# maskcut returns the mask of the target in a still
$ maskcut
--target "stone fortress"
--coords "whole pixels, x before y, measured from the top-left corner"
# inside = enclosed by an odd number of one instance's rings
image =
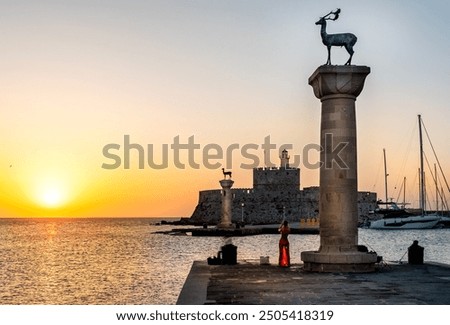
[[[300,169],[289,167],[289,153],[284,149],[280,157],[280,167],[261,167],[253,169],[253,188],[230,188],[233,196],[232,205],[232,222],[250,224],[279,224],[284,219],[293,224],[318,225],[319,221],[319,187],[309,187],[300,189]],[[214,190],[204,190],[199,192],[199,200],[189,222],[200,224],[200,223],[215,224],[220,223],[222,198],[220,189]],[[366,219],[370,211],[377,209],[377,194],[372,192],[358,192],[358,218],[361,223]]]

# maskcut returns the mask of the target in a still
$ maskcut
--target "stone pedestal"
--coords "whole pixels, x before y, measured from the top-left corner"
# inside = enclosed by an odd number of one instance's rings
[[[224,179],[219,181],[222,188],[222,203],[221,218],[220,223],[216,226],[221,229],[228,228],[233,228],[232,219],[232,199],[233,199],[232,195],[231,188],[234,182],[230,179]]]
[[[309,83],[313,88],[315,96],[322,101],[321,126],[321,155],[319,208],[320,222],[320,247],[318,251],[301,252],[301,258],[304,263],[304,270],[322,272],[369,272],[374,271],[374,266],[377,259],[377,254],[358,251],[357,168],[357,163],[355,103],[357,97],[363,89],[365,78],[370,72],[370,68],[365,66],[320,66],[309,79]]]

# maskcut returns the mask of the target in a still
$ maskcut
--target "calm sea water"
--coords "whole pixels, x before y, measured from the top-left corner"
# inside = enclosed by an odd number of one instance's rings
[[[193,260],[203,260],[214,255],[224,243],[224,239],[219,237],[174,236],[154,233],[175,228],[169,225],[155,226],[155,219],[0,219],[0,304],[175,304]],[[450,229],[386,231],[359,229],[359,241],[382,256],[386,260],[397,261],[402,258],[406,261],[405,251],[415,238],[420,244],[425,247],[425,260],[450,264]],[[233,242],[238,248],[238,259],[257,259],[261,256],[269,256],[271,263],[276,263],[278,251],[278,234],[234,238]],[[292,263],[300,263],[300,252],[304,250],[316,250],[319,245],[319,235],[290,235]]]

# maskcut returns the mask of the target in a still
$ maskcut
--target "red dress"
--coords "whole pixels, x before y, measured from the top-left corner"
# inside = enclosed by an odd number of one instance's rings
[[[279,242],[279,266],[286,267],[290,267],[290,263],[289,242],[287,238],[290,231],[289,227],[284,227],[284,226],[280,228],[281,236],[281,238]]]

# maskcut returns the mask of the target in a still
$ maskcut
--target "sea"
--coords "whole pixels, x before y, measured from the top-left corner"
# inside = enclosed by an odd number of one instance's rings
[[[174,305],[194,260],[206,261],[208,257],[215,256],[225,242],[225,237],[200,237],[173,235],[161,232],[169,232],[179,226],[161,224],[154,218],[85,218],[75,219],[65,218],[31,219],[0,219],[0,304],[13,305]],[[359,229],[359,244],[367,246],[370,251],[374,251],[386,261],[407,262],[407,249],[415,239],[424,247],[424,260],[450,264],[450,228],[425,230],[387,230]],[[260,256],[268,256],[272,265],[277,263],[279,236],[267,234],[232,238],[233,244],[237,246],[238,260],[251,260],[259,263]],[[301,251],[319,249],[319,235],[289,235],[291,263],[301,263],[300,256]]]

